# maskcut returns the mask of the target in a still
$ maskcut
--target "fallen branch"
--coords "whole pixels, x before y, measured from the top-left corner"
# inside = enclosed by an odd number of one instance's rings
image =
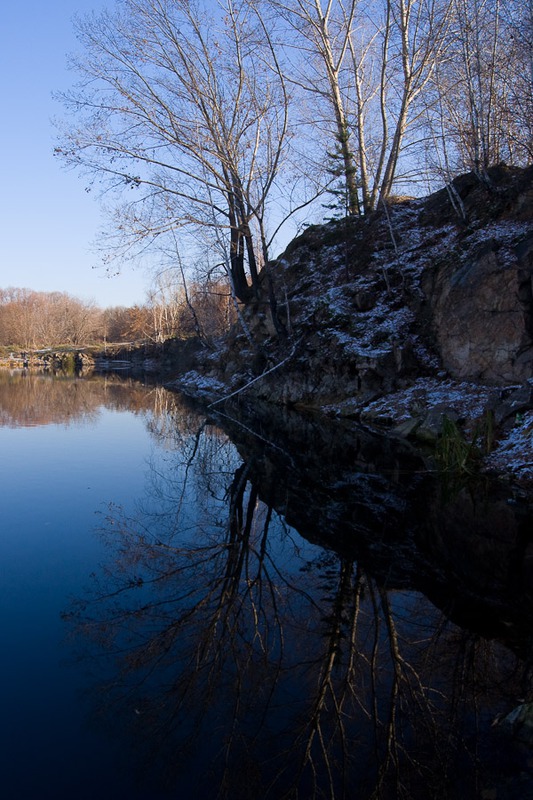
[[[294,345],[289,355],[283,360],[253,379],[243,386],[228,395],[224,396],[209,404],[208,409],[239,394],[260,380],[286,364],[295,354],[299,341],[297,341]]]

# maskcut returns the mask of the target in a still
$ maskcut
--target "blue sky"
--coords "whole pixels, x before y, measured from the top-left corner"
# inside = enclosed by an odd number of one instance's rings
[[[0,287],[24,287],[40,291],[65,291],[84,300],[95,300],[100,306],[127,305],[143,302],[150,278],[141,270],[126,266],[119,277],[107,277],[99,255],[92,249],[102,222],[101,210],[95,197],[85,192],[83,179],[64,169],[52,155],[55,142],[55,132],[51,119],[62,115],[62,107],[52,97],[52,92],[68,88],[76,78],[67,68],[67,54],[77,48],[71,19],[74,14],[113,6],[113,0],[19,0],[3,6],[0,24],[0,145],[1,160],[0,229]]]

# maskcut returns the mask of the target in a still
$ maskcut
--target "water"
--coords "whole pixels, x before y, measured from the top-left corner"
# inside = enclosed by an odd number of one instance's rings
[[[83,688],[82,668],[70,662],[70,649],[61,615],[71,595],[79,592],[103,558],[102,546],[93,533],[110,500],[128,505],[143,490],[145,463],[152,444],[143,415],[130,412],[128,402],[121,411],[107,401],[105,383],[85,386],[80,381],[14,376],[12,380],[0,374],[3,417],[0,430],[2,518],[0,540],[0,627],[3,641],[1,671],[2,795],[9,798],[106,796],[114,771],[111,748],[90,731],[80,693]]]
[[[531,508],[525,499],[503,486],[436,481],[422,455],[358,429],[260,409],[236,408],[208,418],[165,389],[110,377],[74,378],[0,373],[0,481],[2,504],[0,543],[0,628],[2,640],[0,715],[2,796],[10,800],[52,798],[110,799],[303,797],[360,798],[533,797],[531,742],[500,720],[512,709],[531,700],[532,609]]]

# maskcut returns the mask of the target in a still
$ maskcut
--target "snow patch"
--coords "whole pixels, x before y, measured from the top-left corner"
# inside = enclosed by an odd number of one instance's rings
[[[528,411],[522,415],[518,415],[514,427],[500,440],[492,453],[485,460],[486,466],[490,469],[509,472],[516,478],[529,481],[533,480],[533,411]]]
[[[428,378],[419,378],[410,387],[382,397],[367,404],[364,408],[365,415],[381,419],[385,422],[396,425],[437,406],[455,409],[466,423],[476,421],[483,417],[490,402],[497,390],[466,382],[444,381]]]

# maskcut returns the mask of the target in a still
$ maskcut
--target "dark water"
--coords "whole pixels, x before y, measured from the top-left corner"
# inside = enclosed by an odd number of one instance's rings
[[[0,480],[2,507],[0,538],[0,631],[2,636],[0,724],[0,777],[2,798],[133,800],[207,798],[529,798],[533,797],[533,738],[526,722],[513,726],[505,715],[532,702],[533,600],[532,510],[526,499],[502,484],[434,477],[431,464],[415,451],[359,429],[261,409],[235,408],[207,417],[164,389],[109,377],[82,379],[0,373]]]

